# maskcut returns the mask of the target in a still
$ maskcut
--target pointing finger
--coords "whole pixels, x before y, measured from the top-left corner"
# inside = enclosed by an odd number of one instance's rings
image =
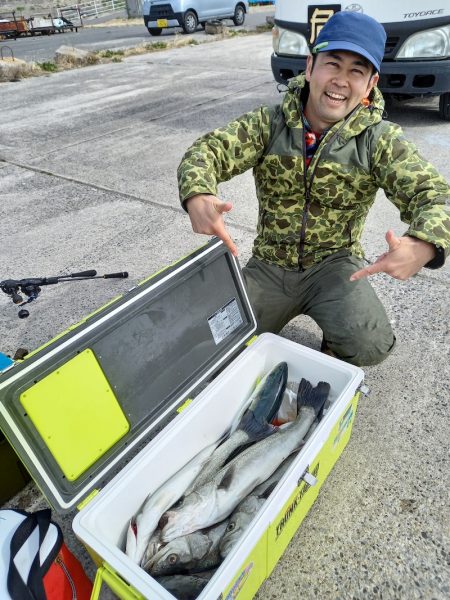
[[[219,226],[215,227],[214,234],[221,239],[228,248],[233,255],[237,257],[238,253],[237,247],[233,241],[231,237],[225,227],[221,219]]]
[[[374,274],[383,271],[383,264],[377,262],[364,268],[352,274],[349,281],[355,281]]]
[[[232,254],[236,257],[238,256],[238,252],[237,247],[233,241],[230,235],[224,229],[224,234],[223,236],[219,236],[227,247],[228,247]]]

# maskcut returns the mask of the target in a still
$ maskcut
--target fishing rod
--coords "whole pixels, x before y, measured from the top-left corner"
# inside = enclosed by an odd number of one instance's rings
[[[123,272],[98,275],[96,270],[90,270],[57,277],[32,278],[16,280],[11,279],[0,281],[0,289],[6,294],[11,297],[13,303],[21,307],[37,299],[41,290],[41,286],[56,284],[61,282],[78,281],[83,281],[89,279],[128,278],[128,272]],[[29,317],[29,311],[22,307],[18,312],[18,317],[22,319]]]

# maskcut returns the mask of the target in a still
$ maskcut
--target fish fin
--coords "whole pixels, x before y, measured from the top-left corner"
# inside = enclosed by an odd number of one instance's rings
[[[269,436],[277,430],[277,428],[269,423],[264,419],[259,419],[252,410],[248,410],[244,415],[241,421],[240,429],[246,433],[249,441],[257,441]]]
[[[317,386],[313,388],[311,384],[303,378],[300,383],[299,390],[297,397],[297,402],[301,401],[301,406],[313,408],[316,417],[321,411],[328,397],[330,389],[330,384],[326,382],[319,382]],[[303,382],[307,382],[304,385]]]
[[[330,384],[322,381],[317,384],[318,393],[324,394],[325,398],[321,407],[318,413],[317,414],[317,418],[319,422],[322,418],[324,409],[327,402],[330,390]]]
[[[280,362],[269,374],[263,385],[261,392],[256,401],[252,404],[250,408],[253,412],[258,420],[270,422],[278,412],[283,396],[286,387],[288,374],[288,367],[286,362]]]
[[[260,493],[262,494],[258,494],[258,498],[262,498],[267,499],[273,491],[279,482],[280,481],[274,481],[265,489]]]
[[[312,384],[304,378],[302,378],[299,384],[297,395],[297,406],[298,412],[304,404],[304,398],[308,396],[313,388]]]
[[[234,470],[234,465],[231,465],[225,472],[217,487],[220,489],[226,490],[229,488],[233,478],[235,469]]]
[[[222,466],[223,467],[229,463],[241,453],[254,444],[254,440],[244,444],[242,444],[233,450],[233,451],[230,455],[226,460]]]

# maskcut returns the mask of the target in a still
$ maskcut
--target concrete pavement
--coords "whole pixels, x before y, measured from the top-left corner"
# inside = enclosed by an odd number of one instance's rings
[[[176,168],[184,151],[197,136],[260,104],[280,99],[270,69],[271,38],[269,33],[128,58],[120,63],[95,66],[2,85],[2,135],[0,139],[1,231],[0,279],[57,275],[96,267],[99,273],[128,270],[131,278],[48,286],[35,303],[29,304],[30,318],[19,321],[14,305],[4,294],[0,298],[0,333],[3,352],[12,353],[20,346],[35,348],[133,284],[200,245],[205,239],[192,233],[188,219],[177,203]],[[258,599],[372,598],[443,599],[450,596],[449,525],[448,401],[450,394],[450,267],[435,271],[424,271],[410,281],[402,283],[381,275],[372,280],[395,326],[399,342],[392,356],[382,365],[364,369],[371,394],[361,401],[349,446],[321,490],[320,496],[271,576],[258,593]],[[450,181],[450,124],[439,120],[434,100],[390,107],[390,117],[403,125],[406,134]],[[244,265],[250,254],[257,213],[256,198],[250,172],[221,186],[221,196],[236,203],[227,221]],[[394,207],[380,194],[368,220],[363,240],[369,260],[385,251],[384,232],[391,226],[398,234],[405,230]],[[281,334],[318,350],[321,333],[307,318],[296,318]],[[60,519],[69,542],[92,575],[93,569],[84,549],[70,536],[70,515]],[[14,503],[33,508],[46,504],[32,484]]]

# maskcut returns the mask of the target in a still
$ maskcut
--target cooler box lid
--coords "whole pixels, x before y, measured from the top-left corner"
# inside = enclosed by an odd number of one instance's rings
[[[98,488],[115,472],[120,471],[125,461],[167,425],[177,414],[189,393],[210,377],[238,352],[255,331],[256,323],[244,286],[239,264],[221,241],[214,237],[210,242],[173,265],[151,277],[71,328],[0,375],[0,426],[51,505],[60,512],[70,510],[84,499],[93,488]]]

